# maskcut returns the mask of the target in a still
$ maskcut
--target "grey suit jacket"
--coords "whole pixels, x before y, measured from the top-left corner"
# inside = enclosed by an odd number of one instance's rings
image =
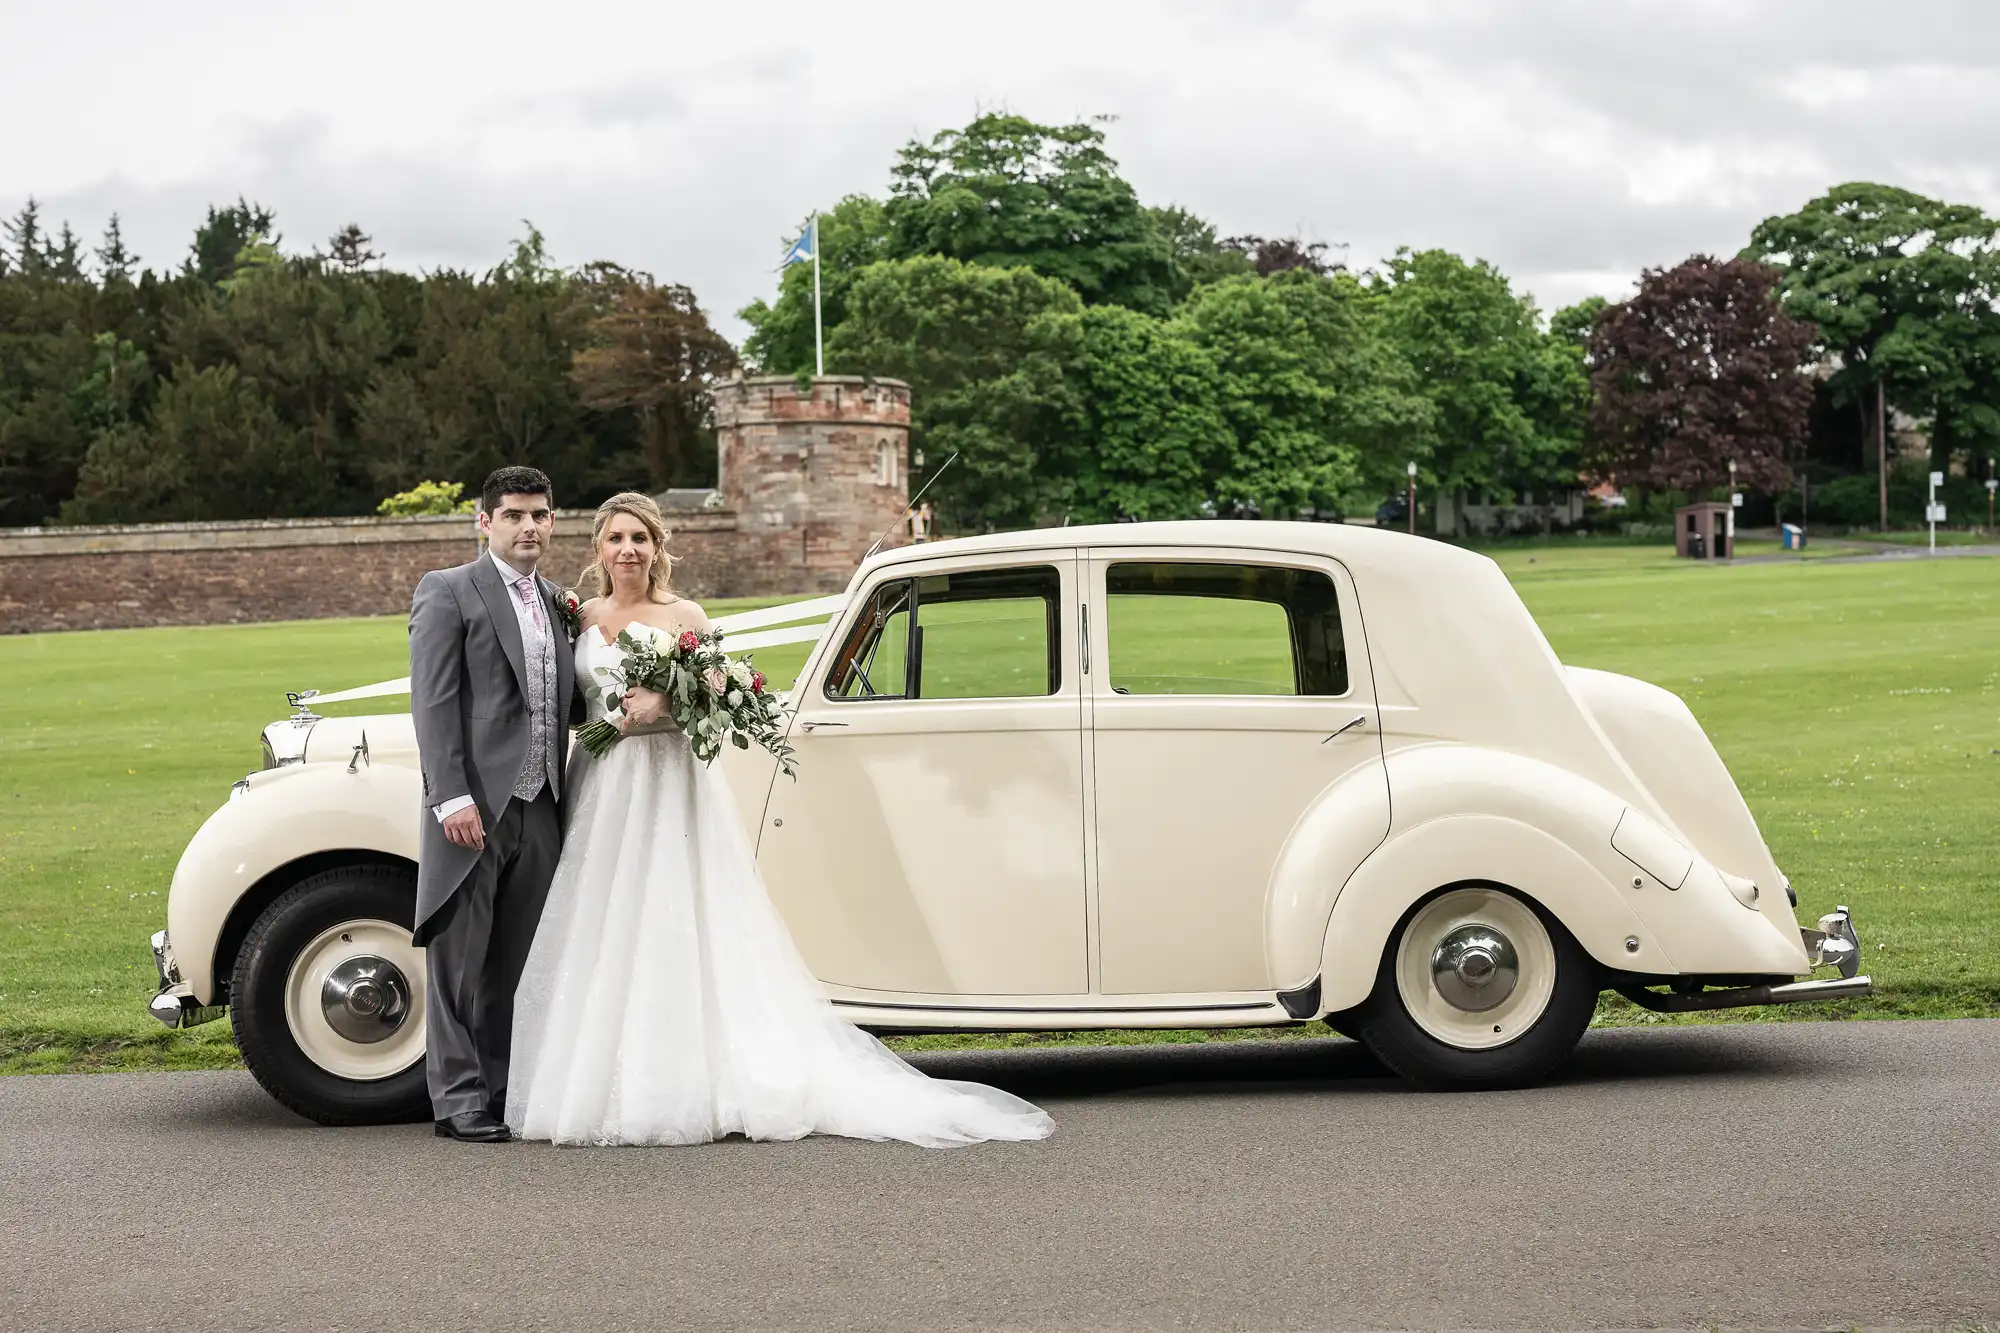
[[[432,808],[459,795],[471,795],[489,835],[509,799],[529,753],[530,721],[524,689],[525,648],[508,589],[488,555],[463,566],[425,574],[415,590],[410,621],[411,704],[423,780],[415,943],[425,943],[433,916],[451,899],[478,861],[480,852],[448,841]],[[556,631],[557,692],[553,703],[572,723],[581,719],[582,696],[575,690],[573,658],[554,602],[555,586],[537,574],[550,626]]]

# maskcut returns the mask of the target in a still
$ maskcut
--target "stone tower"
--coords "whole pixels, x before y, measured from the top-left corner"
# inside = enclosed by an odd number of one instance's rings
[[[713,391],[719,462],[718,492],[722,506],[734,514],[740,542],[779,579],[758,578],[791,591],[836,591],[845,586],[864,552],[889,528],[888,547],[906,539],[910,389],[903,381],[832,375],[810,380],[804,393],[795,377],[769,376],[726,381]]]

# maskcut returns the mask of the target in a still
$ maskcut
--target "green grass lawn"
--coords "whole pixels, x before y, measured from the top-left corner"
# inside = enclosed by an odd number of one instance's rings
[[[1658,547],[1555,542],[1493,549],[1564,660],[1652,679],[1686,698],[1722,752],[1810,917],[1840,902],[1853,905],[1880,993],[1870,1000],[1708,1018],[2000,1015],[2000,561],[1981,558],[1865,564],[1802,561],[1728,566],[1679,561]],[[167,882],[186,839],[256,759],[258,729],[284,714],[284,688],[342,688],[404,673],[404,620],[384,619],[0,637],[0,1071],[235,1065],[226,1021],[172,1034],[142,1012],[155,984],[145,938],[163,924]],[[773,679],[788,680],[805,652],[795,646],[756,654]],[[980,1040],[1192,1040],[1210,1034],[1087,1035]],[[1614,999],[1601,1010],[1605,1022],[1656,1020]]]
[[[1904,546],[1928,546],[1932,535],[1926,530],[1920,529],[1913,531],[1877,531],[1855,530],[1846,534],[1844,540]],[[1951,529],[1941,528],[1934,534],[1937,546],[1960,545],[2000,545],[2000,533],[1984,529]]]

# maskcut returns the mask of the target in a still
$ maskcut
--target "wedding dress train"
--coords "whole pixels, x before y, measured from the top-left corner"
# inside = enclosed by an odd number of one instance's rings
[[[678,731],[628,736],[599,760],[578,748],[569,772],[568,827],[563,851],[517,995],[505,1120],[518,1137],[572,1144],[687,1144],[738,1133],[759,1140],[793,1139],[816,1133],[945,1147],[999,1139],[1039,1139],[1054,1129],[1047,1114],[1013,1095],[977,1084],[931,1079],[837,1015],[808,970],[762,884],[733,796],[720,773],[697,761]],[[615,665],[620,653],[591,628],[577,642],[578,679],[592,682],[591,668]],[[591,717],[603,717],[602,688],[591,692]]]

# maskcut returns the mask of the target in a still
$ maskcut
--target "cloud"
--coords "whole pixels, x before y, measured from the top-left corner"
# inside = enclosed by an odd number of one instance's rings
[[[90,232],[115,208],[147,263],[178,264],[207,206],[245,195],[276,208],[288,245],[307,248],[356,220],[397,267],[490,267],[532,218],[562,263],[609,258],[692,286],[728,333],[742,334],[731,312],[774,289],[781,242],[809,210],[853,191],[883,192],[897,147],[999,105],[1046,121],[1112,112],[1111,147],[1146,200],[1192,207],[1222,229],[1344,242],[1356,264],[1411,246],[1440,246],[1493,261],[1549,308],[1592,292],[1619,295],[1643,267],[1741,247],[1753,223],[1848,179],[1878,179],[1996,208],[2000,190],[1986,128],[2000,121],[2000,5],[1905,0],[1886,18],[1878,4],[1697,0],[1606,5],[1589,0],[1360,0],[1340,6],[1284,0],[1130,6],[1020,0],[995,16],[912,2],[828,9],[785,0],[744,15],[615,2],[552,13],[496,3],[472,29],[453,7],[411,1],[347,6],[336,25],[319,9],[281,6],[255,26],[206,9],[146,11],[82,4],[20,14],[0,55],[0,123],[38,126],[0,142],[0,208],[31,194]],[[190,81],[189,67],[227,72]]]

